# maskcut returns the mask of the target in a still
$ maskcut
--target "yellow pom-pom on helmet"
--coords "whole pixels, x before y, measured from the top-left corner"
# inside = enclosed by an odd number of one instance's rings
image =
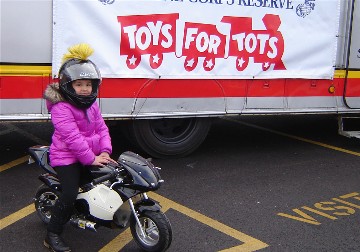
[[[80,43],[80,44],[75,45],[68,48],[68,52],[63,55],[62,62],[64,63],[68,60],[73,59],[86,60],[92,55],[94,51],[89,44],[84,43]]]
[[[63,63],[59,71],[59,85],[60,91],[65,99],[69,102],[76,106],[80,108],[89,108],[95,101],[97,97],[98,93],[99,86],[101,82],[101,77],[100,72],[96,65],[92,61],[88,59],[93,53],[94,51],[89,44],[81,43],[68,48],[68,52],[63,55]],[[91,80],[92,84],[92,92],[89,96],[77,95],[72,86],[72,82],[80,79],[87,79]]]

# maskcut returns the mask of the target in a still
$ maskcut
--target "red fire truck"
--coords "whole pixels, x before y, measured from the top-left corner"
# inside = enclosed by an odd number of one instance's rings
[[[32,121],[49,120],[50,116],[42,98],[44,90],[49,83],[56,81],[62,52],[85,36],[87,43],[95,46],[95,53],[100,51],[93,60],[100,68],[103,78],[99,94],[99,102],[104,118],[108,120],[127,120],[127,132],[142,149],[154,157],[182,156],[193,152],[205,139],[213,118],[231,115],[326,114],[339,115],[339,133],[353,137],[360,137],[357,130],[348,131],[342,127],[345,120],[358,120],[360,111],[360,28],[360,2],[356,0],[243,1],[219,0],[131,0],[88,0],[84,1],[58,0],[1,0],[0,106],[0,121]]]

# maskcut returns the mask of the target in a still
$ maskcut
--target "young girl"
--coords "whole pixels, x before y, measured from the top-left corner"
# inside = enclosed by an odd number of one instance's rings
[[[54,168],[57,173],[62,186],[62,193],[55,205],[52,214],[50,222],[47,228],[47,234],[43,244],[54,251],[71,251],[69,247],[65,244],[60,235],[63,229],[63,225],[69,220],[76,197],[77,197],[80,180],[87,175],[87,165],[93,165],[102,166],[110,162],[115,162],[110,156],[112,149],[111,140],[108,129],[101,115],[99,107],[96,101],[99,86],[101,82],[100,72],[94,63],[87,58],[93,53],[93,49],[86,44],[80,44],[69,48],[69,52],[64,55],[63,62],[64,62],[59,71],[59,83],[50,84],[46,89],[44,94],[54,127],[54,131],[50,148],[50,163]]]

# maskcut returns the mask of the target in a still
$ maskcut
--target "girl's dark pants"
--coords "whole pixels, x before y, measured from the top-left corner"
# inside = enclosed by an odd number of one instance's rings
[[[70,165],[54,167],[61,184],[62,188],[62,193],[59,198],[56,202],[52,212],[51,218],[47,228],[48,231],[59,235],[62,233],[64,224],[69,220],[73,211],[73,207],[78,193],[79,187],[82,183],[89,181],[90,175],[88,168],[83,166],[79,163],[75,163]]]

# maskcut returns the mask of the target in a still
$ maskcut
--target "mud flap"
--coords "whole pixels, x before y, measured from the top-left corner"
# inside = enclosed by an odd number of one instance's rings
[[[149,199],[144,199],[140,201],[138,201],[135,205],[135,209],[136,209],[141,213],[145,212],[146,211],[160,211],[161,209],[161,205],[156,201],[152,199],[148,198]]]

